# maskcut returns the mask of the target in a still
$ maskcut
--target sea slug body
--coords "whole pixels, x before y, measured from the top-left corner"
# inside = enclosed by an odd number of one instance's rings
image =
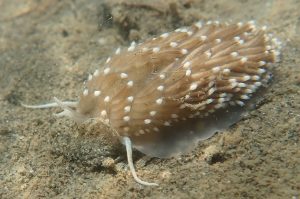
[[[57,105],[65,110],[58,115],[70,117],[82,122],[91,118],[100,118],[117,131],[127,150],[129,165],[134,177],[139,183],[147,185],[157,185],[153,183],[149,183],[142,181],[137,177],[133,167],[131,156],[131,141],[138,143],[146,142],[152,139],[157,140],[161,137],[172,136],[174,131],[179,132],[181,128],[176,129],[178,125],[186,125],[188,121],[193,121],[193,125],[199,120],[207,118],[211,115],[235,107],[245,107],[257,90],[270,79],[270,69],[273,63],[277,62],[279,58],[280,42],[265,32],[266,27],[258,28],[253,21],[245,23],[229,24],[210,21],[204,24],[198,22],[191,26],[177,29],[173,32],[164,33],[157,37],[138,44],[134,42],[126,49],[118,48],[112,57],[108,58],[103,66],[88,77],[78,103],[72,104],[56,100]],[[196,127],[188,131],[192,134],[200,129]],[[56,106],[50,103],[48,107]]]

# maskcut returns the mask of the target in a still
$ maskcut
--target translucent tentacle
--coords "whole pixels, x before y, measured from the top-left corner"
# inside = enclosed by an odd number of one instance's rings
[[[57,102],[52,102],[54,103],[49,103],[37,105],[30,105],[22,103],[21,104],[22,106],[26,108],[39,109],[47,108],[60,107]],[[71,101],[61,101],[62,104],[69,107],[76,107],[78,103],[79,102]]]
[[[42,104],[38,105],[29,105],[21,103],[22,106],[28,108],[39,109],[48,108],[59,107],[63,109],[63,111],[54,115],[58,117],[61,117],[66,116],[76,121],[77,122],[82,122],[89,118],[77,112],[74,108],[76,108],[78,104],[78,102],[74,101],[61,101],[55,97],[53,98],[55,102],[51,103]]]
[[[132,146],[130,138],[126,137],[123,137],[123,140],[126,147],[128,163],[130,170],[136,182],[137,182],[143,185],[150,186],[158,186],[158,184],[154,183],[150,183],[142,180],[139,178],[138,177],[135,170],[133,163],[132,156]]]

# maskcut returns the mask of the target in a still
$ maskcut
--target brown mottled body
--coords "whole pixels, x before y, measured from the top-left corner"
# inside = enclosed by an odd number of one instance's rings
[[[278,60],[280,45],[278,40],[265,33],[265,27],[258,29],[253,22],[232,24],[221,24],[217,22],[208,22],[204,25],[197,23],[190,27],[178,29],[173,32],[163,34],[138,45],[134,42],[125,50],[117,49],[114,56],[108,58],[103,69],[96,70],[93,75],[89,75],[79,102],[59,101],[56,97],[54,103],[33,106],[27,105],[22,105],[29,108],[47,108],[60,106],[63,110],[56,116],[67,116],[77,121],[83,121],[94,118],[99,119],[108,124],[117,132],[126,148],[129,167],[134,178],[139,184],[155,186],[158,184],[144,181],[137,177],[134,167],[132,157],[132,139],[137,149],[149,155],[161,157],[167,157],[187,151],[199,140],[203,140],[213,135],[216,131],[221,130],[238,121],[250,103],[248,103],[259,88],[270,79],[270,68],[272,63]]]
[[[246,100],[250,99],[252,94],[261,86],[263,82],[269,79],[268,71],[271,63],[275,61],[278,54],[277,50],[278,42],[266,34],[264,28],[257,29],[252,22],[228,25],[215,22],[209,22],[204,25],[197,23],[190,27],[178,29],[173,32],[166,33],[137,45],[133,42],[129,48],[123,50],[117,49],[115,55],[108,59],[103,70],[96,70],[94,74],[90,76],[79,102],[77,109],[78,113],[88,118],[101,118],[108,123],[122,136],[133,137],[154,134],[163,134],[165,129],[180,121],[192,118],[205,117],[221,108],[231,105],[243,106]]]

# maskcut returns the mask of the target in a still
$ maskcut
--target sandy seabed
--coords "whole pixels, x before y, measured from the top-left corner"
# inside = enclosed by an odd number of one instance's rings
[[[239,1],[229,0],[207,1],[203,0],[127,1],[118,0],[108,1],[92,0],[88,1],[80,0],[69,1],[49,0],[40,1],[0,0],[0,198],[186,198],[285,198],[296,199],[300,197],[300,154],[299,150],[300,120],[300,13],[300,0],[247,0]],[[81,132],[94,130],[76,126],[74,122],[64,118],[56,118],[52,115],[59,109],[38,110],[26,109],[20,106],[20,102],[35,104],[51,101],[53,96],[63,99],[76,99],[82,89],[82,82],[87,78],[87,74],[102,66],[107,58],[118,46],[125,47],[133,40],[141,41],[149,37],[187,25],[199,20],[211,20],[230,21],[234,22],[254,20],[261,25],[266,25],[283,43],[281,61],[275,69],[272,83],[266,91],[262,102],[242,120],[224,132],[217,134],[186,155],[175,158],[166,159],[150,158],[138,152],[134,152],[136,168],[141,179],[160,183],[160,187],[145,187],[136,183],[128,170],[124,149],[120,144],[109,143],[105,137],[92,134],[82,136]]]

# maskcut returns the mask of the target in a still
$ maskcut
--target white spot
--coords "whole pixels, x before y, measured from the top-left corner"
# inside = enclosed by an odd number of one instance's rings
[[[206,104],[209,104],[213,102],[213,99],[210,98],[206,100]]]
[[[156,101],[157,104],[161,105],[163,101],[163,98],[158,98]]]
[[[143,47],[142,50],[142,52],[144,52],[148,51],[148,48],[147,47]]]
[[[214,106],[216,109],[222,108],[220,107],[223,107],[223,104],[221,103],[219,103]]]
[[[159,91],[163,91],[164,90],[164,86],[161,85],[157,87],[158,92]]]
[[[227,96],[227,93],[222,93],[218,96],[222,97],[222,98]]]
[[[247,37],[252,34],[248,32],[244,32],[243,35]]]
[[[88,76],[88,81],[92,80],[92,76],[93,77],[90,73]]]
[[[208,95],[212,95],[216,90],[215,88],[210,88],[208,91]]]
[[[242,22],[238,22],[237,25],[239,28],[243,26],[243,23]]]
[[[219,38],[215,40],[216,42],[217,43],[221,43],[221,38],[220,40]]]
[[[154,53],[158,53],[160,50],[160,48],[158,47],[154,47],[153,50]]]
[[[221,68],[218,66],[213,68],[212,67],[212,71],[215,73],[219,72]]]
[[[136,45],[135,41],[133,41],[128,49],[128,51],[133,51],[135,49]]]
[[[160,79],[165,79],[165,75],[163,74],[161,74],[159,75]]]
[[[265,73],[267,71],[264,69],[259,69],[256,71],[260,74]]]
[[[129,46],[127,50],[130,52],[134,50],[135,48],[135,46],[130,46],[130,48]]]
[[[253,75],[251,79],[256,81],[260,79],[261,78],[257,75],[254,75],[254,77]]]
[[[271,74],[270,76],[269,74],[265,76],[265,78],[267,81],[271,79]]]
[[[130,112],[131,108],[131,106],[125,106],[124,109],[125,114],[126,113]]]
[[[95,76],[98,76],[99,74],[99,70],[94,70],[96,71],[92,74]]]
[[[193,83],[191,84],[189,89],[192,90],[193,90],[197,89],[198,85],[197,83]]]
[[[241,45],[244,44],[244,40],[240,40],[237,42]]]
[[[84,89],[83,94],[85,96],[89,95],[88,94],[88,89]]]
[[[277,57],[280,55],[280,51],[274,50],[272,50],[273,55]]]
[[[181,104],[179,108],[182,109],[186,108],[186,105],[185,104]]]
[[[260,82],[255,82],[254,85],[258,87],[262,85],[262,83]]]
[[[169,33],[164,33],[160,35],[160,37],[165,38],[167,38],[169,35]]]
[[[247,81],[251,79],[252,78],[248,75],[244,75],[243,77],[243,81]]]
[[[109,73],[111,69],[109,68],[105,68],[104,71],[104,75],[107,75]]]
[[[237,82],[233,82],[229,85],[231,85],[231,88],[235,88],[238,84]]]
[[[237,92],[241,91],[241,88],[236,88],[232,91]]]
[[[249,93],[247,94],[252,93],[253,93],[253,90],[249,89],[245,89],[244,92],[245,93]]]
[[[220,103],[222,103],[226,101],[225,98],[221,97],[223,98],[219,98],[218,101]]]
[[[98,91],[94,91],[94,96],[97,96],[95,97],[100,96],[101,92],[102,91],[100,91],[96,90]]]
[[[101,116],[104,117],[108,116],[107,115],[107,114],[106,110],[102,110],[101,112]]]
[[[217,20],[213,22],[215,25],[219,25],[221,23]]]
[[[246,104],[243,102],[238,100],[234,101],[240,106],[244,106]]]
[[[188,32],[187,28],[181,28],[181,31],[179,32],[187,33]]]
[[[231,72],[231,70],[227,68],[225,69],[223,69],[223,73],[227,74]]]
[[[178,118],[178,115],[176,114],[171,114],[171,118],[175,118],[173,119]]]
[[[120,48],[120,47],[116,49],[115,53],[116,55],[120,54],[121,49]]]
[[[186,74],[184,75],[189,76],[191,75],[191,70],[189,69],[187,71],[186,69]]]
[[[153,130],[157,132],[159,132],[159,129],[156,127],[154,127]]]
[[[241,88],[242,88],[246,87],[246,84],[244,83],[238,83],[238,85],[237,86]]]
[[[155,111],[150,111],[150,113],[149,113],[151,116],[155,116],[157,112]]]
[[[187,94],[186,96],[185,94],[185,99],[189,99],[190,97],[191,96]]]
[[[128,87],[132,87],[133,85],[133,81],[128,81],[127,84]]]
[[[248,58],[246,57],[242,57],[240,60],[241,63],[243,64],[247,62]]]
[[[198,21],[200,22],[195,23],[195,25],[198,29],[202,28],[202,22]]]
[[[188,61],[184,63],[183,68],[187,69],[189,66],[190,68],[191,62]]]
[[[130,45],[131,46],[136,46],[136,42],[134,41],[132,41]]]
[[[229,79],[230,84],[231,83],[235,83],[236,81],[236,79]]]
[[[194,33],[191,31],[189,31],[187,32],[188,36],[190,36]]]
[[[207,38],[207,36],[203,36],[205,35],[201,36],[200,37],[201,41],[205,41]]]
[[[123,80],[124,79],[128,77],[129,76],[125,73],[121,73],[120,76]]]
[[[164,123],[165,126],[170,126],[170,122],[166,121]]]
[[[176,42],[170,42],[170,46],[174,48],[174,47],[178,46],[178,43]]]
[[[127,101],[130,102],[131,102],[135,99],[134,98],[133,96],[129,96],[128,98],[127,96]]]
[[[130,121],[130,117],[129,116],[125,116],[124,115],[123,120],[126,122]]]
[[[206,51],[205,54],[207,57],[208,58],[210,58],[212,54],[210,51]]]
[[[110,101],[110,97],[108,96],[107,96],[104,98],[104,102],[109,102]]]
[[[238,55],[238,53],[236,52],[232,52],[230,55],[233,57],[237,57]]]
[[[109,63],[111,59],[111,57],[108,57],[106,61],[106,63]]]
[[[145,131],[142,129],[140,129],[139,132],[141,134],[145,134]]]
[[[145,119],[144,122],[146,124],[150,124],[151,123],[151,119]]]
[[[181,49],[181,54],[183,54],[184,55],[188,53],[188,50],[186,49]]]
[[[250,25],[255,25],[255,21],[253,20],[251,20],[246,23]]]
[[[241,95],[240,98],[244,100],[246,100],[250,99],[250,97],[246,95]]]
[[[238,42],[240,39],[239,35],[238,37],[237,35],[235,38],[234,36],[234,41]]]
[[[214,80],[210,82],[209,81],[208,87],[211,87],[215,85],[215,81]]]

